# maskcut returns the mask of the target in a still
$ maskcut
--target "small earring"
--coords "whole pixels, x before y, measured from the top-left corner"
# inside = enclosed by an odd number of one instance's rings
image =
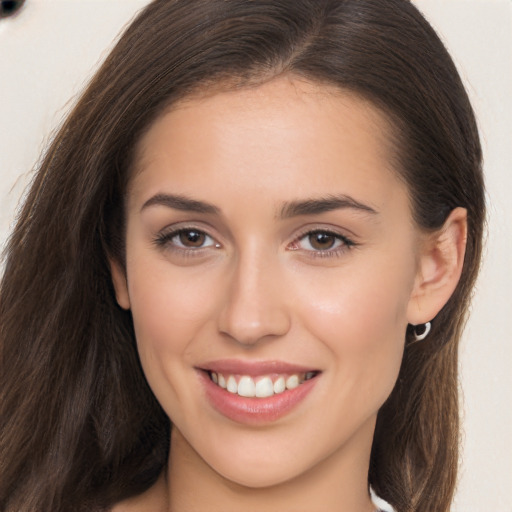
[[[414,326],[413,329],[414,337],[414,341],[421,341],[425,339],[428,335],[431,329],[431,322],[426,322],[423,326],[419,325]],[[423,328],[422,332],[418,333],[418,327]]]

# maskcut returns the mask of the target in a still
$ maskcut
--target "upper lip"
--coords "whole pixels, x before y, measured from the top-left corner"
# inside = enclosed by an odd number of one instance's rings
[[[239,375],[256,376],[275,373],[276,374],[289,374],[304,373],[312,371],[318,371],[317,369],[310,366],[299,365],[282,361],[271,360],[263,361],[251,361],[235,359],[224,359],[208,362],[200,365],[196,368],[226,375]]]

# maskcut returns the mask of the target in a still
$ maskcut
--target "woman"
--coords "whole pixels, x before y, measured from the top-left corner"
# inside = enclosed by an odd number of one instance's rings
[[[456,479],[458,428],[457,391],[457,347],[480,258],[484,206],[480,147],[474,115],[452,61],[437,36],[411,3],[403,0],[157,1],[141,12],[102,66],[48,150],[9,243],[1,290],[0,323],[3,356],[0,502],[4,510],[375,510],[375,504],[384,510],[413,511],[448,511]],[[370,500],[369,487],[382,499]]]

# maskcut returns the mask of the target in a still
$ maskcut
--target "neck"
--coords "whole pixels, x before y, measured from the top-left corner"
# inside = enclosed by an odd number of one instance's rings
[[[305,473],[284,482],[268,487],[260,488],[248,487],[226,479],[204,462],[177,429],[173,429],[171,441],[171,451],[166,479],[169,500],[167,512],[179,512],[190,510],[197,512],[226,512],[244,510],[244,512],[280,512],[288,510],[321,510],[327,512],[374,512],[375,508],[372,504],[368,492],[367,479],[372,435],[358,435],[335,453],[320,461]],[[370,421],[367,428],[373,433],[374,421]]]

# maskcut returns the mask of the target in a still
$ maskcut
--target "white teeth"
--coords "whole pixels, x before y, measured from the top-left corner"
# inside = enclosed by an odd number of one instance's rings
[[[282,375],[277,377],[274,382],[270,376],[265,376],[258,378],[257,382],[251,376],[242,376],[238,379],[233,375],[229,375],[227,379],[220,373],[210,372],[210,378],[215,384],[233,394],[237,394],[243,397],[253,397],[264,398],[273,396],[275,394],[280,394],[287,390],[291,390],[296,388],[305,381],[309,380],[316,376],[318,372],[308,372],[304,374],[293,374],[286,377]]]
[[[238,395],[245,397],[254,397],[256,393],[256,388],[253,378],[246,376],[240,378],[238,385]]]
[[[233,376],[229,376],[228,380],[227,381],[227,390],[232,393],[235,394],[238,392],[238,386],[236,380]]]
[[[291,389],[293,389],[299,386],[299,380],[298,375],[292,375],[286,379],[286,388],[290,390]]]
[[[278,394],[284,392],[286,388],[286,385],[284,377],[279,377],[275,382],[273,386],[274,393]]]
[[[270,377],[264,377],[257,382],[255,388],[255,396],[263,398],[273,396],[274,392],[274,386],[272,381]]]

